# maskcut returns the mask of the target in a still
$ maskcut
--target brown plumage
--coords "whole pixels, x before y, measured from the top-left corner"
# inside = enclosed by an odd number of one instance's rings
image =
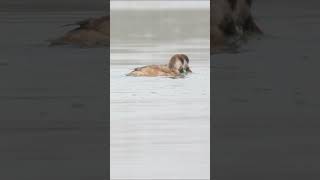
[[[109,44],[110,24],[109,16],[101,16],[103,17],[91,18],[71,24],[63,25],[66,26],[77,25],[78,27],[66,33],[66,34],[59,38],[52,40],[50,40],[50,45],[63,45],[70,44],[82,46],[86,47],[99,46],[108,46]]]
[[[211,24],[210,45],[213,50],[220,49],[232,46],[240,39],[244,39],[249,36],[263,33],[259,27],[257,26],[251,13],[252,0],[211,0]]]
[[[172,57],[167,65],[152,65],[136,68],[131,72],[126,75],[131,76],[147,76],[151,77],[158,76],[177,76],[186,74],[192,72],[189,66],[189,58],[184,54],[177,54],[173,56]]]

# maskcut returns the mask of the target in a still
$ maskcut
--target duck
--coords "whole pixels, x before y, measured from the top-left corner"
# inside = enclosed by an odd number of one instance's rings
[[[75,23],[63,25],[62,27],[69,26],[79,26],[69,31],[62,36],[58,38],[50,40],[48,41],[50,42],[49,46],[66,45],[78,45],[82,47],[104,46],[108,46],[109,44],[110,24],[110,17],[108,16],[103,16],[99,17],[89,18]]]
[[[211,2],[211,25],[210,44],[212,52],[219,51],[225,49],[236,48],[239,46],[239,42],[246,40],[250,37],[257,35],[261,35],[264,33],[257,24],[254,19],[251,10],[252,4],[252,0],[216,0]]]
[[[181,75],[183,76],[187,74],[192,72],[189,66],[189,59],[187,55],[183,54],[175,54],[170,59],[168,64],[160,65],[150,65],[136,68],[131,72],[127,74],[127,76],[142,77],[140,76],[149,77],[165,76],[176,77]]]

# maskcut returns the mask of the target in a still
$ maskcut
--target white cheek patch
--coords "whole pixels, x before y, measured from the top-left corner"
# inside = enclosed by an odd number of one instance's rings
[[[176,59],[174,66],[176,69],[181,69],[179,68],[183,67],[183,63],[178,59]]]

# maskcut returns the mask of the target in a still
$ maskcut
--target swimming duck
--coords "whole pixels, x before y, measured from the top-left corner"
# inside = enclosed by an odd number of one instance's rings
[[[152,65],[135,68],[133,71],[127,74],[129,76],[147,76],[151,77],[160,76],[169,76],[173,77],[181,75],[185,75],[192,72],[189,66],[189,58],[184,54],[177,54],[173,56],[172,56],[168,64],[162,65]]]
[[[59,38],[51,40],[49,40],[51,46],[60,45],[72,44],[81,46],[85,47],[100,46],[108,46],[109,44],[109,25],[110,19],[109,21],[109,16],[101,16],[103,17],[91,18],[71,24],[63,25],[66,26],[70,26],[74,25],[78,26],[78,27],[66,33],[66,34]]]

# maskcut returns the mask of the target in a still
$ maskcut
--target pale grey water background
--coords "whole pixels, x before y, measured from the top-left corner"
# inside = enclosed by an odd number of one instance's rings
[[[209,16],[209,10],[197,9],[185,11],[177,9],[172,11],[164,10],[145,10],[133,11],[127,10],[111,11],[111,63],[110,68],[111,76],[110,91],[111,105],[110,109],[111,115],[111,179],[209,179],[210,157],[210,91]],[[127,77],[126,74],[136,67],[151,64],[166,64],[174,53],[186,53],[190,59],[190,65],[194,73],[183,79],[173,79],[162,77]]]
[[[24,179],[29,180],[85,179],[100,180],[105,178],[107,170],[107,164],[108,158],[105,147],[107,140],[106,135],[107,127],[105,84],[106,80],[105,71],[108,60],[106,48],[84,49],[73,47],[47,47],[46,39],[52,38],[60,35],[71,27],[61,29],[61,25],[80,20],[93,16],[104,15],[104,11],[89,11],[65,12],[59,11],[41,12],[30,9],[24,11],[0,11],[1,40],[0,45],[0,120],[0,179],[11,180]]]

